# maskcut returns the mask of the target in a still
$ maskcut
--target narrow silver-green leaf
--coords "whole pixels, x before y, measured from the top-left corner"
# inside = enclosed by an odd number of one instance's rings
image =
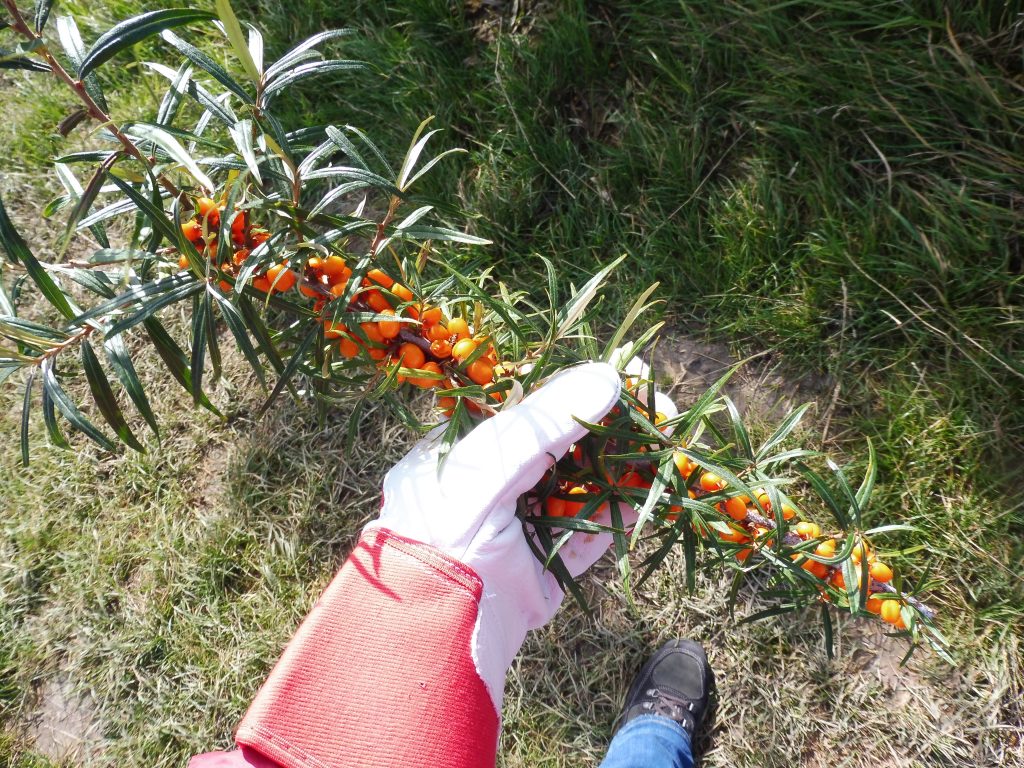
[[[110,452],[116,452],[116,446],[98,429],[88,420],[62,388],[56,378],[52,358],[42,363],[43,382],[44,390],[56,407],[68,421],[74,427],[98,444],[103,449]]]
[[[118,403],[107,377],[90,343],[86,340],[82,342],[81,349],[83,369],[94,400],[100,412],[109,425],[123,442],[139,452],[145,452],[145,448],[136,438],[129,426]]]
[[[121,22],[102,35],[85,56],[78,69],[78,77],[81,78],[123,50],[152,35],[169,29],[198,21],[212,20],[215,16],[208,12],[183,8],[158,10],[144,13]]]
[[[107,336],[104,340],[104,348],[111,366],[132,402],[150,427],[158,440],[160,438],[158,424],[138,375],[124,345],[123,336]]]
[[[252,57],[243,31],[229,0],[215,0],[215,8],[218,16],[223,24],[226,35],[243,68],[252,81],[254,85],[259,83],[261,79],[261,74]]]

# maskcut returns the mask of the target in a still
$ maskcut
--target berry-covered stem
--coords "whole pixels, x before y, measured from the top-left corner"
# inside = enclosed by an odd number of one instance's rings
[[[107,127],[123,147],[126,153],[151,168],[155,166],[155,161],[143,154],[130,138],[115,125],[113,119],[99,106],[88,92],[82,80],[74,78],[53,55],[43,41],[42,37],[33,30],[25,21],[13,0],[1,0],[12,17],[12,28],[30,42],[37,44],[34,50],[47,64],[52,74],[67,85],[84,105],[90,117]],[[157,173],[157,178],[170,195],[176,198],[182,194],[179,188],[165,175]]]

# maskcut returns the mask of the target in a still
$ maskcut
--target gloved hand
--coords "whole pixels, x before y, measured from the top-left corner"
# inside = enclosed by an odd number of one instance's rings
[[[598,422],[618,399],[619,375],[610,365],[584,364],[561,373],[517,405],[480,424],[453,449],[439,472],[437,458],[439,431],[425,438],[386,476],[381,517],[367,526],[359,544],[292,640],[250,708],[235,737],[243,751],[195,757],[192,766],[277,764],[289,768],[416,766],[494,766],[505,674],[529,630],[552,618],[565,595],[532,554],[515,511],[517,498],[532,487],[586,430],[573,419]],[[559,552],[573,576],[583,573],[609,547],[611,535],[576,535]]]

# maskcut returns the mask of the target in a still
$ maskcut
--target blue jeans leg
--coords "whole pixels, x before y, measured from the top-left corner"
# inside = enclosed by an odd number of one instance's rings
[[[689,735],[679,724],[672,720],[658,715],[641,715],[631,720],[615,734],[600,768],[692,768],[693,760]]]

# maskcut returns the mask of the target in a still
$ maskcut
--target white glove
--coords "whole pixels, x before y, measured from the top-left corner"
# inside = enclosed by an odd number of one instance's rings
[[[473,637],[473,661],[500,714],[506,673],[530,629],[541,626],[554,616],[564,596],[554,576],[534,557],[516,513],[517,498],[534,487],[549,468],[587,431],[574,418],[593,423],[601,420],[618,400],[621,378],[613,367],[600,363],[589,363],[563,371],[515,406],[481,423],[453,448],[439,472],[438,459],[442,426],[423,439],[385,476],[381,516],[367,526],[367,531],[383,527],[400,535],[430,545],[471,567],[483,582],[483,594]],[[575,535],[559,552],[573,577],[588,569],[607,549],[612,535]],[[607,523],[608,511],[597,521]]]

